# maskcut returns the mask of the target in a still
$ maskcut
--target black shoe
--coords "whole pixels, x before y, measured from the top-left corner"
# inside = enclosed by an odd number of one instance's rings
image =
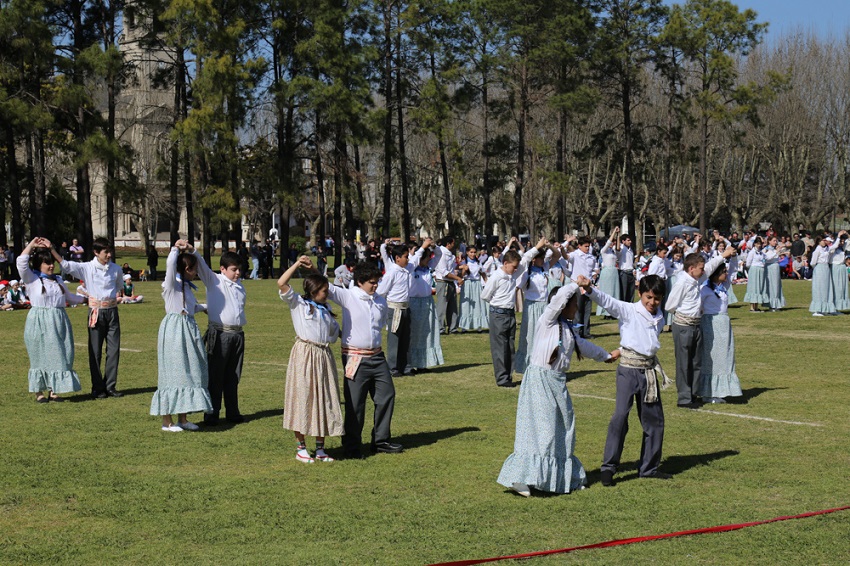
[[[406,369],[403,373],[404,376],[408,377],[415,376],[416,374],[416,370],[414,369]]]
[[[48,398],[43,396],[36,399],[37,404],[38,403],[44,404],[49,402]]]
[[[118,398],[122,397],[125,395],[123,393],[118,391],[114,389],[106,391],[106,394],[111,397]]]
[[[344,458],[347,460],[361,460],[365,458],[359,449],[351,449],[344,452]]]
[[[93,391],[91,395],[92,395],[93,398],[98,399],[103,399],[107,398],[107,393],[104,391],[96,392],[98,391]]]
[[[392,378],[396,378],[401,377],[402,374],[397,370],[392,370],[390,373],[390,374]]]
[[[52,402],[62,402],[66,401],[66,399],[62,397],[54,396],[52,396],[48,399]]]
[[[229,422],[235,424],[240,424],[245,422],[245,417],[240,414],[238,414],[231,416],[227,416],[226,419]]]
[[[512,382],[498,383],[497,384],[498,387],[508,388],[512,388],[516,387],[517,384],[511,381]]]
[[[614,472],[605,470],[603,470],[600,474],[601,481],[602,485],[606,487],[610,487],[615,485],[614,476]]]
[[[205,426],[217,426],[221,423],[219,417],[209,416],[205,416],[203,420],[204,427]]]
[[[382,442],[371,445],[371,453],[399,453],[403,452],[403,447],[401,444],[389,442]]]
[[[645,478],[665,480],[670,480],[673,476],[670,474],[658,471],[649,474],[643,475],[639,477]]]
[[[700,408],[701,405],[697,403],[686,403],[684,404],[677,404],[677,408],[681,408],[694,410]]]

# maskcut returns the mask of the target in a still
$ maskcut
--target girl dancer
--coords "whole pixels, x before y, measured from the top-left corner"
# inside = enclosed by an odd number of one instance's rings
[[[835,307],[836,311],[850,310],[850,289],[848,289],[848,280],[845,265],[845,251],[847,248],[847,234],[839,235],[837,247],[830,257],[831,267],[831,273]]]
[[[725,403],[725,397],[740,397],[742,393],[735,367],[735,355],[734,338],[728,312],[728,291],[731,286],[726,265],[722,264],[710,274],[708,280],[701,289],[700,295],[703,312],[700,323],[702,331],[703,344],[699,394],[705,403]]]
[[[610,296],[619,298],[621,294],[620,289],[619,272],[617,268],[617,259],[620,248],[619,237],[619,227],[615,227],[605,244],[600,251],[600,256],[602,267],[598,282],[598,288]],[[601,316],[609,317],[608,313],[600,306],[597,304],[596,315]]]
[[[521,374],[525,372],[530,360],[536,325],[546,306],[548,279],[544,262],[544,250],[549,245],[545,237],[540,239],[536,246],[525,252],[520,263],[520,269],[526,267],[516,282],[516,287],[524,292],[523,311],[520,333],[519,345],[514,362],[514,371]]]
[[[278,279],[279,295],[282,300],[288,303],[297,339],[291,351],[287,368],[283,427],[293,431],[297,441],[296,460],[305,463],[334,461],[324,450],[325,436],[341,436],[344,431],[338,392],[339,387],[336,363],[329,346],[338,340],[340,329],[334,314],[327,305],[329,283],[326,277],[315,272],[306,276],[303,283],[305,293],[297,296],[288,282],[299,268],[314,272],[312,263],[307,256],[302,256]],[[315,459],[311,456],[306,447],[305,435],[316,436]]]
[[[782,290],[781,271],[779,264],[780,259],[785,249],[783,245],[780,245],[777,237],[773,236],[768,241],[768,246],[764,248],[764,256],[766,279],[766,283],[765,287],[768,298],[767,302],[764,306],[768,307],[771,312],[775,312],[784,307],[785,303],[784,295]]]
[[[757,313],[761,312],[757,306],[762,303],[769,303],[769,297],[766,290],[766,282],[764,270],[765,266],[765,256],[762,250],[762,241],[761,237],[755,237],[752,241],[752,246],[747,256],[747,275],[748,279],[747,288],[744,301],[751,304],[750,313]]]
[[[522,380],[517,411],[514,451],[504,462],[497,482],[526,497],[531,495],[531,487],[544,492],[565,493],[584,488],[586,484],[585,469],[573,453],[575,445],[575,418],[571,400],[566,384],[566,376],[574,351],[580,360],[586,356],[598,361],[612,362],[619,357],[619,351],[609,352],[575,335],[571,322],[577,311],[577,285],[571,282],[550,293],[549,301],[537,323],[531,360]]]
[[[830,256],[837,248],[840,242],[835,242],[832,237],[828,236],[817,241],[809,264],[813,267],[812,284],[812,300],[808,310],[818,317],[836,312],[833,284],[830,269]],[[843,231],[839,233],[839,237],[847,232]]]
[[[466,257],[459,267],[459,271],[464,278],[465,282],[460,291],[460,307],[459,328],[463,330],[470,330],[483,331],[489,328],[489,320],[487,306],[481,298],[481,294],[483,286],[482,279],[485,284],[487,278],[482,269],[482,264],[478,261],[476,248],[471,246],[466,249]]]
[[[197,303],[193,291],[196,287],[191,281],[197,277],[198,261],[204,261],[186,240],[178,240],[172,248],[166,262],[166,273],[162,285],[166,314],[159,328],[158,343],[158,386],[151,403],[150,415],[162,415],[162,430],[168,432],[197,431],[199,426],[186,420],[188,412],[207,412],[213,410],[208,388],[208,373],[207,354],[194,315],[204,310],[204,305]],[[178,424],[172,420],[172,414],[178,414]]]
[[[436,267],[439,260],[440,248],[437,247],[434,256],[428,251],[422,254],[419,264],[415,266],[411,280],[409,294],[409,306],[411,315],[410,346],[408,353],[408,365],[415,370],[420,370],[442,365],[444,361],[440,340],[440,327],[437,316],[436,306],[432,297],[433,285],[433,278],[431,270]],[[423,244],[430,247],[431,239],[426,239]]]
[[[40,403],[65,401],[56,394],[80,391],[81,387],[78,376],[73,369],[74,357],[74,339],[70,321],[65,311],[66,304],[78,304],[84,302],[83,298],[69,292],[62,279],[54,273],[54,258],[50,252],[51,244],[46,238],[35,238],[26,247],[15,262],[22,281],[30,290],[31,308],[27,316],[24,338],[30,361],[30,368],[28,373],[29,391],[36,394],[36,401]]]

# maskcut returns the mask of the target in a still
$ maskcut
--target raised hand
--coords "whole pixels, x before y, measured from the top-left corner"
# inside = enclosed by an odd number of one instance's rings
[[[575,282],[580,288],[585,289],[589,289],[591,286],[591,281],[586,277],[580,274],[575,280]]]

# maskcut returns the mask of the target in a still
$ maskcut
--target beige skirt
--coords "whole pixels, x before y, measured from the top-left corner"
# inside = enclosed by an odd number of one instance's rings
[[[298,340],[292,348],[287,368],[283,422],[283,428],[311,436],[341,436],[343,432],[343,420],[339,399],[337,369],[330,348]]]

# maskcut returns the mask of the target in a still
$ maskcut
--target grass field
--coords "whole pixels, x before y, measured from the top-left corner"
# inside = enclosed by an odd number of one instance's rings
[[[90,400],[84,308],[69,309],[78,346],[76,366],[85,390],[64,404],[37,405],[26,387],[28,360],[22,337],[26,312],[0,313],[6,371],[0,379],[0,479],[0,563],[125,564],[414,564],[503,555],[594,543],[606,540],[757,520],[850,504],[850,420],[848,416],[848,316],[815,318],[808,315],[809,282],[785,282],[789,309],[775,314],[749,315],[743,306],[731,310],[737,346],[737,368],[748,403],[691,411],[675,408],[675,392],[665,391],[666,431],[663,470],[676,475],[671,482],[638,479],[634,463],[639,454],[640,428],[634,410],[617,487],[604,489],[598,482],[600,460],[613,403],[615,366],[586,361],[573,363],[569,384],[577,419],[577,454],[589,472],[590,489],[564,496],[520,498],[494,482],[505,457],[512,451],[517,390],[494,387],[487,334],[453,335],[444,340],[445,366],[417,377],[398,379],[393,434],[407,449],[402,455],[378,455],[363,460],[307,465],[295,461],[293,435],[281,428],[285,368],[294,337],[289,313],[277,296],[274,281],[246,281],[249,298],[246,357],[240,395],[245,424],[196,433],[165,434],[147,410],[157,382],[156,336],[163,310],[157,282],[137,283],[147,302],[121,307],[122,345],[119,386],[127,395],[122,399]],[[850,558],[850,512],[742,530],[536,559],[539,564],[846,564]],[[595,342],[609,349],[617,345],[617,323],[594,320]],[[661,363],[673,369],[672,337],[662,335]],[[341,457],[339,438],[329,439],[330,454]]]

